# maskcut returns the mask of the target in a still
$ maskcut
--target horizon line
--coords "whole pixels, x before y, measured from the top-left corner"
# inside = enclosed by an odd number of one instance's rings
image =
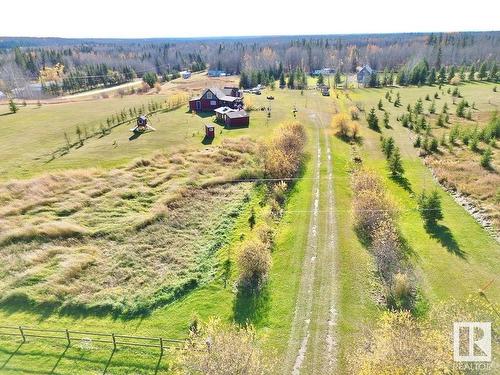
[[[130,37],[95,37],[97,36],[88,37],[78,36],[80,37],[62,36],[34,36],[20,35],[16,36],[0,35],[0,40],[4,38],[13,39],[17,38],[28,39],[51,39],[74,40],[159,40],[180,39],[189,40],[224,39],[236,39],[241,38],[245,39],[256,38],[269,38],[292,37],[316,37],[349,36],[356,36],[371,35],[375,36],[379,35],[418,34],[448,34],[471,33],[491,33],[500,32],[500,30],[461,30],[459,31],[411,31],[377,32],[364,32],[342,33],[329,33],[282,34],[267,34],[245,35],[230,35],[208,36],[194,36],[190,37],[184,36],[178,36]]]

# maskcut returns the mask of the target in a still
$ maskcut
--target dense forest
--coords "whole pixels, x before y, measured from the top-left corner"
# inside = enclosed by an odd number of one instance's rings
[[[149,73],[155,73],[164,79],[182,70],[198,71],[208,68],[222,70],[230,74],[244,73],[244,86],[292,76],[301,84],[304,75],[315,69],[331,67],[342,73],[352,73],[361,65],[368,64],[377,71],[384,72],[386,77],[399,74],[399,83],[422,83],[424,70],[426,81],[432,70],[437,78],[441,69],[455,66],[457,71],[479,69],[483,63],[488,71],[499,61],[500,49],[500,31],[488,32],[438,33],[314,36],[260,37],[192,39],[149,39],[139,40],[32,38],[0,38],[0,91],[8,93],[34,82],[43,82],[43,92],[56,95],[65,92],[78,92],[101,86],[110,86],[122,83]],[[414,73],[417,65],[422,74]]]

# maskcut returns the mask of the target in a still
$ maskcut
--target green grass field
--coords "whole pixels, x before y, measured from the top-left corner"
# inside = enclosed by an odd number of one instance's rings
[[[272,118],[267,120],[266,111],[253,111],[249,128],[230,130],[219,128],[212,146],[203,144],[203,123],[211,120],[186,113],[186,107],[153,116],[153,124],[158,130],[130,141],[129,125],[118,126],[108,136],[87,140],[83,146],[54,161],[44,164],[44,156],[64,144],[64,130],[74,137],[77,124],[97,124],[116,111],[151,100],[149,96],[130,96],[97,101],[21,108],[18,114],[0,116],[0,127],[5,130],[0,145],[0,170],[3,183],[13,178],[31,178],[48,172],[95,168],[101,175],[114,168],[123,168],[139,158],[148,159],[155,153],[194,152],[220,146],[224,139],[246,136],[256,140],[267,139],[280,122],[293,119],[292,108],[297,107],[299,121],[306,126],[309,137],[307,148],[308,156],[302,176],[293,186],[289,194],[284,217],[275,226],[276,236],[270,282],[258,299],[241,299],[233,288],[236,276],[235,260],[242,241],[256,235],[249,226],[248,218],[253,209],[258,224],[263,221],[269,208],[264,203],[265,190],[258,186],[251,189],[227,236],[227,242],[217,251],[212,279],[167,305],[152,310],[150,314],[134,318],[107,314],[98,315],[89,311],[62,312],[40,304],[8,304],[0,307],[0,321],[4,324],[182,338],[186,336],[190,322],[196,317],[205,320],[218,315],[223,321],[252,322],[257,329],[259,343],[274,362],[286,352],[294,314],[308,233],[312,202],[313,174],[312,156],[316,151],[313,129],[315,125],[307,113],[312,110],[321,115],[326,126],[334,111],[345,110],[355,102],[361,102],[367,110],[384,97],[386,89],[355,89],[350,92],[351,102],[342,94],[323,98],[317,91],[307,90],[303,92],[276,89],[272,103],[266,99],[267,92],[252,98],[256,107],[272,105]],[[430,305],[453,299],[464,300],[498,275],[500,262],[499,244],[436,183],[414,148],[408,132],[395,118],[411,103],[428,93],[433,95],[435,88],[399,88],[403,105],[397,110],[384,102],[391,115],[391,129],[383,129],[382,134],[393,136],[401,151],[411,192],[389,178],[385,158],[380,149],[379,134],[368,129],[362,113],[361,126],[362,142],[357,148],[365,166],[376,171],[384,180],[389,194],[401,210],[399,222],[402,234],[413,251],[412,262],[424,297]],[[371,255],[356,236],[351,215],[352,195],[350,184],[349,167],[353,154],[351,145],[330,134],[328,141],[332,151],[338,255],[335,265],[338,269],[338,337],[340,369],[346,371],[345,358],[363,337],[365,329],[371,328],[385,307],[377,302],[380,286]],[[0,338],[0,373],[41,373],[78,374],[97,373],[130,374],[168,373],[169,362],[176,356],[168,352],[157,367],[159,356],[156,350],[121,348],[111,357],[111,347],[97,345],[92,349],[75,344],[66,350],[64,344],[32,339],[21,346],[19,340]],[[428,234],[416,209],[416,195],[423,189],[437,188],[443,200],[444,219],[436,232]],[[480,113],[493,110],[491,84],[461,85],[463,96],[475,101]],[[499,289],[492,286],[485,293],[493,301],[500,300]],[[139,184],[153,180],[156,172],[151,170]],[[228,271],[223,264],[231,264]],[[314,285],[323,283],[319,278]]]

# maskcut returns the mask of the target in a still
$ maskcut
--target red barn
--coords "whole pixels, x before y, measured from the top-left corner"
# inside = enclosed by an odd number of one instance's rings
[[[212,88],[205,89],[202,94],[190,100],[189,105],[191,111],[202,112],[210,112],[220,107],[227,107],[235,109],[243,108],[243,99],[239,90],[233,87],[225,87],[224,89]]]

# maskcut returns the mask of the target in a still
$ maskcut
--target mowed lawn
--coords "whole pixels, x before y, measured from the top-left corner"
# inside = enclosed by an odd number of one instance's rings
[[[200,116],[189,113],[187,104],[178,109],[168,112],[155,114],[151,118],[151,123],[157,130],[131,140],[133,123],[124,124],[112,129],[109,135],[87,139],[82,147],[72,149],[62,157],[49,161],[52,152],[66,144],[65,132],[74,143],[77,139],[76,128],[99,129],[100,124],[106,124],[106,119],[124,109],[128,112],[128,108],[139,107],[144,104],[146,108],[151,101],[159,102],[167,100],[171,95],[134,95],[104,99],[60,104],[32,105],[21,107],[18,113],[10,114],[6,105],[0,105],[0,127],[2,136],[0,140],[0,179],[24,178],[49,171],[95,167],[111,168],[125,164],[136,158],[149,156],[156,151],[173,152],[181,148],[192,147],[198,148],[207,147],[202,143],[204,136],[204,124],[213,122],[214,116]],[[258,110],[251,112],[250,127],[228,130],[218,125],[214,144],[218,144],[226,137],[249,136],[256,139],[268,137],[274,126],[292,117],[293,94],[283,91],[275,91],[275,101],[268,101],[264,95],[259,96],[248,94],[258,109],[272,105],[272,117],[268,120],[267,112]]]

